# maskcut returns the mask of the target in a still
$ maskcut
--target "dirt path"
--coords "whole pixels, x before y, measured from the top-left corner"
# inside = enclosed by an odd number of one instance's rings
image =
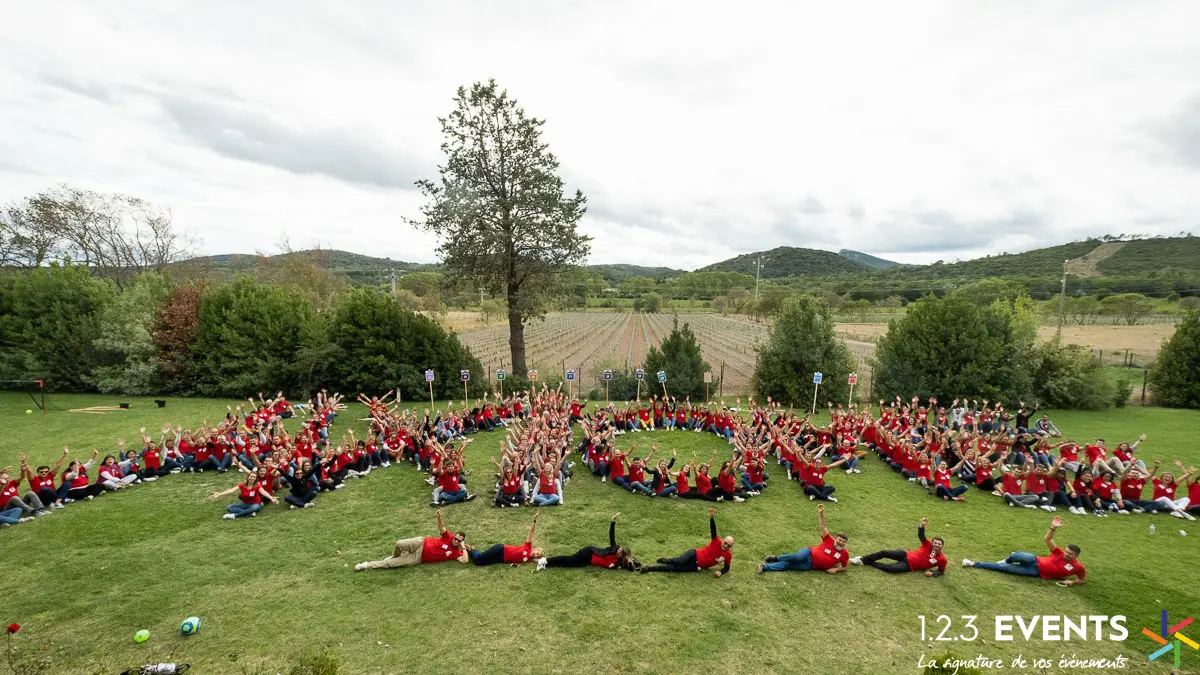
[[[1090,277],[1103,276],[1098,268],[1098,263],[1112,256],[1125,246],[1127,242],[1110,242],[1101,244],[1088,253],[1081,257],[1067,261],[1066,266],[1068,274],[1080,277]]]

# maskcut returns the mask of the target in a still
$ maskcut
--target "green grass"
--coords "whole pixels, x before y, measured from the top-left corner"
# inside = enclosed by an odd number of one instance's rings
[[[205,494],[234,485],[235,474],[176,475],[1,532],[0,623],[22,623],[20,638],[27,647],[48,645],[56,673],[111,672],[156,659],[189,662],[197,673],[285,672],[301,654],[328,649],[341,661],[343,673],[465,672],[470,673],[777,673],[914,672],[918,656],[951,652],[964,657],[1132,656],[1130,672],[1169,672],[1144,661],[1150,642],[1138,634],[1142,626],[1156,626],[1161,608],[1183,617],[1200,611],[1194,575],[1200,560],[1200,530],[1165,516],[1098,519],[1070,516],[1058,539],[1082,545],[1091,583],[1078,589],[957,567],[962,556],[994,561],[1015,548],[1039,552],[1049,514],[1007,508],[974,491],[966,504],[939,503],[868,458],[861,476],[831,475],[841,501],[827,507],[830,527],[850,534],[852,552],[913,546],[918,518],[931,518],[930,534],[944,535],[953,566],[942,580],[854,568],[847,574],[794,573],[757,576],[753,566],[763,557],[817,543],[814,505],[782,482],[746,504],[718,504],[718,527],[737,539],[733,574],[718,580],[709,575],[637,575],[604,571],[442,565],[353,573],[354,563],[385,556],[396,538],[435,533],[428,487],[414,469],[399,464],[318,499],[318,507],[298,513],[268,506],[257,519],[221,521],[224,504],[205,501]],[[605,540],[609,515],[622,512],[617,538],[645,562],[704,543],[707,503],[638,498],[580,472],[567,488],[565,506],[545,509],[536,543],[555,554]],[[135,438],[139,426],[156,429],[168,421],[189,425],[224,414],[225,401],[171,399],[163,410],[136,398],[130,411],[97,415],[64,412],[70,407],[116,403],[104,396],[51,396],[48,415],[23,415],[28,399],[0,394],[0,464],[25,451],[35,464],[51,460],[66,443],[81,454],[94,445],[110,452],[117,437]],[[1200,423],[1198,412],[1134,408],[1100,413],[1057,413],[1058,426],[1081,440],[1104,436],[1111,444],[1147,432],[1146,455],[1200,462],[1194,434]],[[1126,643],[994,643],[989,627],[995,614],[1128,615]],[[482,500],[445,508],[446,523],[477,545],[521,541],[533,512],[526,509],[497,511]],[[979,614],[980,643],[921,643],[917,616]],[[689,433],[625,435],[619,443],[676,447],[685,458],[718,446],[713,436]],[[480,436],[467,452],[473,485],[482,489],[498,437]],[[192,614],[203,617],[204,629],[189,639],[177,635],[179,621]],[[132,634],[143,627],[154,634],[146,645],[134,645]],[[1184,668],[1200,669],[1200,656],[1187,650]],[[361,412],[349,410],[337,429]]]

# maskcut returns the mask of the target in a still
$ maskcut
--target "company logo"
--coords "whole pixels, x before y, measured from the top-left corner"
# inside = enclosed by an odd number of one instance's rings
[[[1141,630],[1144,635],[1158,643],[1161,647],[1149,655],[1149,660],[1153,661],[1169,653],[1174,652],[1174,666],[1177,670],[1180,666],[1180,658],[1181,646],[1185,645],[1195,650],[1200,650],[1200,644],[1184,635],[1180,631],[1188,626],[1193,622],[1193,618],[1189,617],[1174,625],[1169,625],[1168,612],[1163,609],[1161,620],[1161,634],[1156,634],[1146,627]]]

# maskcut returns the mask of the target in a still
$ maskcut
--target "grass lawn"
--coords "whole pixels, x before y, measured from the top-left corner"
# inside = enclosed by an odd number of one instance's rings
[[[23,646],[47,647],[57,673],[113,673],[141,663],[167,659],[192,664],[194,674],[286,672],[299,655],[327,649],[339,659],[344,673],[694,673],[916,673],[917,658],[948,652],[964,658],[978,656],[1008,659],[1131,656],[1128,672],[1169,673],[1169,659],[1146,663],[1153,643],[1139,634],[1142,626],[1157,627],[1162,608],[1178,620],[1200,612],[1195,574],[1200,564],[1200,528],[1166,516],[1084,517],[1068,515],[1059,542],[1080,544],[1090,583],[1078,589],[957,566],[963,556],[993,561],[1018,548],[1041,554],[1050,514],[1004,507],[997,498],[971,491],[965,504],[942,504],[867,457],[858,476],[830,472],[840,502],[826,507],[831,528],[849,533],[851,553],[916,546],[916,521],[930,517],[930,535],[943,535],[952,564],[947,577],[893,576],[858,567],[843,575],[808,573],[754,574],[760,558],[818,543],[814,506],[790,484],[780,483],[746,504],[718,504],[718,528],[737,539],[732,575],[635,575],[624,572],[442,565],[353,573],[354,563],[386,556],[396,538],[436,534],[425,477],[408,465],[395,465],[318,499],[316,508],[296,512],[269,506],[255,519],[222,521],[223,505],[203,498],[238,481],[236,473],[172,476],[1,532],[0,623],[19,622]],[[566,505],[545,509],[535,544],[558,554],[605,542],[608,517],[619,510],[618,539],[644,561],[676,554],[707,541],[706,503],[636,497],[580,471],[566,489]],[[26,451],[34,465],[52,460],[66,443],[80,457],[95,447],[112,452],[116,438],[135,439],[139,425],[155,431],[168,421],[189,426],[224,414],[225,401],[172,399],[160,410],[148,399],[132,399],[132,410],[99,415],[65,412],[66,408],[116,403],[112,397],[53,395],[47,416],[23,414],[29,399],[6,393],[0,397],[0,464],[16,464],[16,453]],[[1067,434],[1083,441],[1103,436],[1111,445],[1147,432],[1144,455],[1200,463],[1200,412],[1130,408],[1099,413],[1059,413],[1052,416]],[[1127,615],[1128,640],[1119,642],[994,642],[991,626],[996,614]],[[521,542],[533,513],[528,509],[495,510],[483,499],[445,508],[446,523],[478,546]],[[944,616],[979,615],[980,639],[973,643],[921,642],[919,616]],[[621,446],[678,448],[681,458],[728,447],[711,435],[676,432],[622,436]],[[468,452],[472,488],[485,493],[498,435],[476,437]],[[203,617],[203,631],[187,639],[178,635],[178,623],[189,614]],[[1184,672],[1200,672],[1200,654],[1184,649]],[[135,646],[131,636],[142,627],[153,631],[149,642]],[[363,411],[351,408],[334,428],[338,432]]]

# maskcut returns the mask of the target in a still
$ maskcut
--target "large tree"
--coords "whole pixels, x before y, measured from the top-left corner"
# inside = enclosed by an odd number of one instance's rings
[[[531,117],[492,80],[458,89],[453,110],[446,118],[438,118],[442,128],[445,163],[439,166],[440,181],[421,180],[416,183],[429,201],[422,209],[423,221],[418,224],[440,238],[439,255],[449,271],[471,277],[507,300],[512,370],[522,374],[526,369],[524,326],[528,320],[542,315],[555,288],[558,274],[586,259],[591,238],[579,233],[576,226],[586,209],[586,200],[580,191],[566,198],[557,160],[540,137],[544,121]]]
[[[1149,376],[1156,402],[1167,407],[1179,407],[1200,408],[1200,311],[1187,313],[1171,338],[1163,343]]]
[[[762,397],[770,397],[777,401],[808,408],[814,392],[812,377],[815,372],[822,372],[824,376],[820,391],[824,400],[843,401],[848,397],[848,375],[856,370],[856,361],[845,344],[834,332],[834,322],[828,306],[808,295],[788,299],[771,326],[766,343],[759,347],[752,382],[755,393]]]

